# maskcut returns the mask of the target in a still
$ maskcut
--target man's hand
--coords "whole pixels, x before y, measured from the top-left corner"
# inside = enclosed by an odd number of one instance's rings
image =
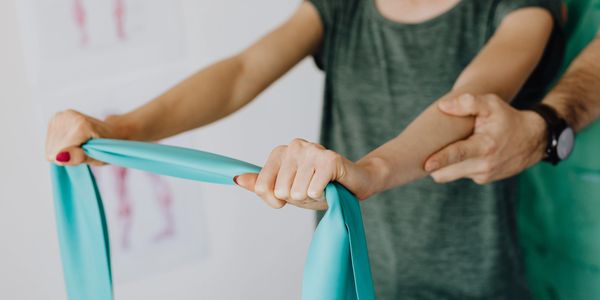
[[[287,203],[304,208],[318,210],[323,210],[327,209],[324,192],[326,185],[332,181],[338,181],[362,200],[372,194],[376,182],[375,175],[378,171],[366,164],[352,162],[334,151],[326,149],[321,145],[300,139],[295,139],[288,145],[282,145],[275,148],[259,174],[249,173],[237,176],[234,180],[238,185],[256,194],[270,206],[274,208],[281,208]]]
[[[425,169],[437,183],[449,182],[462,178],[469,178],[479,184],[483,184],[509,177],[518,173],[541,160],[543,156],[546,140],[546,124],[542,117],[531,111],[520,111],[513,108],[499,97],[495,95],[473,96],[468,93],[457,98],[441,100],[438,104],[438,108],[445,113],[456,116],[475,116],[475,126],[473,134],[467,139],[453,143],[434,154],[425,162]]]

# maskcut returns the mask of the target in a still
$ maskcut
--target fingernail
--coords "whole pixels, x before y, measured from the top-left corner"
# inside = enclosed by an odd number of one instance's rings
[[[435,161],[431,161],[433,162],[428,162],[425,167],[425,169],[428,173],[429,172],[433,171],[439,167],[439,163]]]
[[[60,152],[56,157],[56,159],[59,163],[60,162],[64,163],[69,161],[71,157],[69,152]]]
[[[235,176],[233,179],[233,180],[236,185],[240,185],[239,184],[237,181],[237,180],[239,176]]]

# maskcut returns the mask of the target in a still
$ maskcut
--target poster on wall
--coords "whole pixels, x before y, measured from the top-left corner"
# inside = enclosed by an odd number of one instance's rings
[[[101,119],[108,115],[125,112],[153,98],[190,73],[186,52],[185,36],[181,5],[178,0],[25,0],[19,2],[24,50],[26,57],[29,81],[42,118],[46,121],[57,111],[72,108]],[[205,257],[207,252],[206,235],[202,206],[202,193],[198,185],[190,181],[169,178],[114,166],[93,168],[102,194],[108,219],[114,280],[116,285],[163,272]],[[163,142],[183,146],[190,146],[190,136],[180,136]]]

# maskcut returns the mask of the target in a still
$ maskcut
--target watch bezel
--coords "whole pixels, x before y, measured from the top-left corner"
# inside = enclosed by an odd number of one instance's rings
[[[543,103],[539,103],[527,109],[537,113],[545,120],[547,127],[547,143],[543,160],[554,165],[558,164],[561,161],[569,157],[572,152],[574,147],[575,133],[573,129],[568,124],[564,119],[560,118],[555,109],[548,105]],[[572,132],[572,140],[570,148],[563,158],[559,153],[560,141],[560,137],[568,131]]]

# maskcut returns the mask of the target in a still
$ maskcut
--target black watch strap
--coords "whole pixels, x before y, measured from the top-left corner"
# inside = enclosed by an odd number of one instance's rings
[[[547,125],[547,143],[543,160],[548,162],[554,165],[561,161],[557,150],[559,139],[560,134],[569,126],[564,119],[560,118],[558,114],[555,109],[550,106],[543,103],[538,103],[527,109],[537,113],[544,119]]]

